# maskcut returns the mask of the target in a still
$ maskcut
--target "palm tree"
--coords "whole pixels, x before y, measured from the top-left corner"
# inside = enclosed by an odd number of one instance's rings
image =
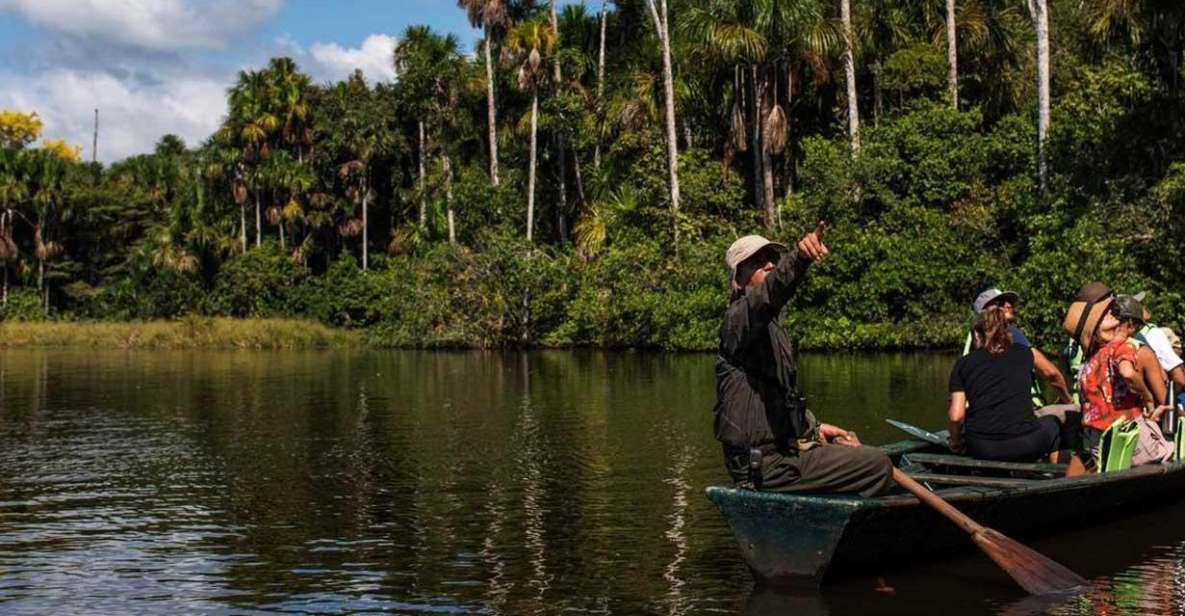
[[[1039,185],[1043,192],[1047,186],[1047,164],[1046,141],[1050,124],[1050,73],[1048,7],[1047,0],[1026,0],[1032,18],[1036,41],[1038,92],[1038,164]]]
[[[555,136],[557,143],[558,157],[559,203],[557,209],[557,221],[559,229],[561,243],[567,243],[567,231],[564,217],[567,210],[566,158],[565,139],[562,131],[557,131]],[[558,0],[550,0],[550,25],[556,40],[556,47],[560,45],[558,20],[556,6]],[[560,57],[558,52],[553,59],[554,71],[553,78],[557,89],[564,83]]]
[[[758,208],[764,210],[766,226],[773,228],[777,222],[773,155],[790,156],[790,115],[800,73],[809,68],[817,83],[827,79],[829,74],[825,59],[837,45],[841,35],[832,22],[826,18],[825,7],[818,1],[776,0],[759,3],[735,0],[731,2],[716,2],[695,6],[688,10],[683,23],[684,32],[694,43],[692,55],[704,57],[704,64],[721,65],[731,68],[725,79],[732,84],[733,101],[729,121],[729,137],[726,143],[726,161],[733,152],[751,150],[753,155],[753,195]],[[752,143],[748,143],[746,103],[751,107],[753,118]],[[789,193],[791,183],[788,172],[784,183]],[[785,107],[778,101],[784,88]]]
[[[295,63],[290,57],[272,58],[266,70],[271,84],[271,100],[280,123],[280,131],[281,143],[296,150],[296,161],[303,164],[306,149],[311,145],[312,131],[308,128],[312,118],[312,105],[310,100],[311,82],[309,76],[299,72]]]
[[[952,109],[958,110],[958,98],[957,37],[956,14],[955,10],[956,0],[946,0],[946,24],[948,67],[948,85]]]
[[[395,63],[401,77],[400,84],[411,100],[411,108],[417,119],[419,147],[419,169],[420,199],[419,222],[422,229],[427,225],[427,198],[425,161],[429,148],[430,134],[435,130],[438,141],[443,141],[446,124],[451,124],[455,118],[451,111],[456,105],[459,85],[464,69],[464,60],[460,53],[459,40],[453,35],[439,35],[426,26],[411,26],[405,30],[402,39],[395,49]],[[442,151],[447,152],[446,144],[441,144]]]
[[[25,158],[21,151],[3,148],[0,152],[0,267],[3,271],[2,305],[7,305],[9,285],[8,274],[8,266],[18,258],[19,252],[13,236],[16,211],[14,205],[26,199],[27,191],[23,165]]]
[[[34,213],[33,234],[34,253],[38,262],[38,287],[42,295],[45,314],[49,313],[49,296],[48,287],[45,282],[45,266],[46,262],[62,253],[62,246],[57,242],[46,239],[55,220],[63,216],[63,183],[66,172],[66,162],[54,154],[45,150],[37,150],[30,153],[28,160],[30,167],[30,195]]]
[[[973,99],[992,116],[1014,109],[1024,95],[1024,91],[1015,80],[1007,77],[1020,66],[1026,34],[1032,27],[1024,13],[1026,9],[1018,4],[999,0],[959,0],[954,22],[957,26],[959,86],[965,98]],[[945,27],[935,29],[935,42],[945,38]]]
[[[255,168],[270,151],[269,138],[280,126],[280,120],[272,111],[271,95],[273,91],[267,75],[262,71],[240,71],[236,83],[229,91],[229,113],[221,131],[222,140],[240,148],[240,159],[243,169],[243,176],[235,185],[237,190],[239,186],[253,185],[255,194],[256,216],[256,246],[260,246],[262,233],[261,183]],[[245,215],[242,220],[241,234],[244,240],[244,251],[246,247]],[[236,193],[236,201],[243,202]]]
[[[347,220],[341,227],[343,236],[361,235],[362,266],[365,271],[369,266],[369,206],[375,198],[372,164],[395,148],[395,140],[388,124],[374,119],[385,117],[382,107],[383,101],[368,87],[360,70],[356,70],[347,81],[338,83],[330,92],[333,115],[327,119],[331,125],[327,129],[325,148],[333,154],[338,176],[346,185],[346,194],[355,206],[360,206],[362,218]]]
[[[855,74],[853,36],[851,21],[850,0],[840,0],[840,9],[844,41],[843,54],[843,60],[845,75],[850,139],[853,152],[858,151],[860,146],[859,133],[859,115]]]
[[[299,159],[294,159],[287,151],[278,151],[269,156],[262,169],[265,182],[271,188],[273,197],[266,213],[269,222],[277,227],[281,250],[286,250],[285,228],[299,219],[303,213],[302,201],[315,183],[315,176],[309,166]]]
[[[499,185],[497,132],[496,128],[497,116],[495,93],[494,64],[491,51],[494,39],[502,35],[509,24],[509,18],[507,12],[506,0],[458,0],[458,5],[466,9],[470,23],[474,27],[482,27],[484,39],[482,43],[486,75],[489,164],[491,182],[495,187]]]
[[[666,124],[670,198],[673,222],[674,241],[677,249],[678,241],[678,215],[680,204],[680,194],[678,174],[678,151],[674,97],[674,82],[671,55],[670,27],[667,0],[645,0],[650,11],[662,49],[664,97],[666,105]]]
[[[1182,58],[1185,54],[1185,3],[1174,1],[1124,0],[1080,0],[1092,34],[1105,41],[1114,37],[1126,38],[1130,45],[1133,58],[1142,57],[1148,61],[1161,80],[1167,85],[1171,94],[1176,95],[1182,84]]]
[[[518,84],[520,89],[530,92],[532,100],[530,119],[530,146],[528,184],[528,199],[526,237],[528,242],[533,242],[533,232],[537,163],[537,144],[539,97],[540,86],[546,81],[546,74],[541,70],[544,56],[552,53],[556,44],[555,31],[540,19],[534,19],[523,23],[511,30],[507,40],[507,46],[518,66]]]
[[[596,106],[599,123],[603,115],[604,101],[605,52],[607,23],[607,8],[609,0],[602,0],[600,14],[599,46],[597,70],[597,81]],[[594,166],[599,169],[601,164],[601,141],[597,139],[594,151]]]
[[[853,27],[855,37],[864,55],[869,58],[870,71],[872,79],[874,103],[873,110],[874,125],[878,125],[883,112],[883,96],[882,77],[885,60],[896,50],[907,45],[913,40],[915,32],[917,12],[911,4],[897,0],[883,0],[875,2],[870,2],[859,5]]]

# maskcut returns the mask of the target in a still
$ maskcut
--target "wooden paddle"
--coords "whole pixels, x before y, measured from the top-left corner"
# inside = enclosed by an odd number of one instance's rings
[[[980,525],[946,501],[918,483],[901,470],[894,468],[893,478],[899,485],[955,523],[970,535],[979,548],[1029,593],[1037,595],[1063,592],[1086,584],[1086,580],[1072,571],[1032,549],[994,530]]]

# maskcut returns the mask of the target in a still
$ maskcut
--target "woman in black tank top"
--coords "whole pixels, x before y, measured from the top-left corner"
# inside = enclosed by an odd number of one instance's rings
[[[977,317],[973,332],[975,349],[958,360],[951,372],[949,389],[951,396],[949,415],[952,450],[963,451],[976,458],[1007,461],[1032,461],[1058,450],[1060,425],[1056,417],[1049,416],[1038,419],[1034,414],[1030,394],[1033,356],[1029,348],[1014,344],[1005,316],[999,308],[989,307]]]

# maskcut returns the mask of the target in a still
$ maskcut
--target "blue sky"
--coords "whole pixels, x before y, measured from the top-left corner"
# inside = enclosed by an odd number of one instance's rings
[[[83,153],[88,159],[94,107],[100,108],[99,160],[109,162],[149,150],[161,135],[172,132],[194,145],[213,133],[225,112],[225,92],[239,69],[261,66],[272,56],[289,55],[318,82],[338,80],[360,67],[371,81],[395,79],[389,56],[398,34],[410,24],[424,24],[459,35],[465,49],[471,51],[481,32],[469,27],[465,14],[453,0],[0,0],[0,108],[38,112],[45,124],[44,136],[86,146]],[[579,4],[581,0],[562,0],[560,4]]]

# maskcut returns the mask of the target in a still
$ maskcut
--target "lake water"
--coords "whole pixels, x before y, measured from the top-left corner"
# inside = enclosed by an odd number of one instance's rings
[[[1185,506],[1143,510],[1116,522],[1035,539],[1030,544],[1091,578],[1091,588],[1071,598],[1029,600],[974,549],[943,559],[885,566],[884,571],[833,580],[820,591],[785,594],[756,590],[727,528],[702,489],[725,478],[712,430],[713,356],[586,352],[487,353],[371,352],[123,352],[10,350],[0,352],[0,614],[226,613],[705,614],[896,614],[906,613],[1015,614],[1168,614],[1185,610]],[[866,443],[879,444],[900,438],[882,420],[895,417],[933,429],[944,427],[945,386],[951,355],[804,356],[802,378],[812,406],[824,420],[857,430]]]

